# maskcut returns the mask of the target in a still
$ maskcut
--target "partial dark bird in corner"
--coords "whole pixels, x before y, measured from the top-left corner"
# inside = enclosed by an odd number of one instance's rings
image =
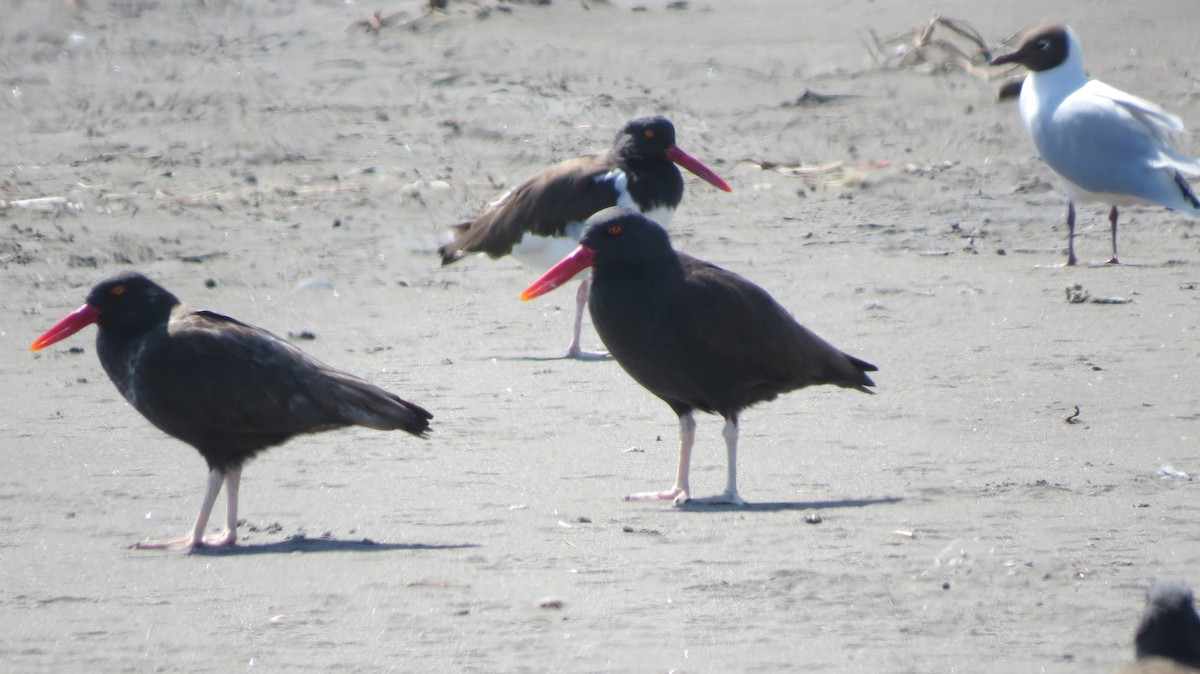
[[[135,547],[146,549],[222,547],[236,543],[238,494],[243,464],[257,453],[297,435],[358,425],[381,430],[401,430],[422,437],[429,432],[430,412],[352,375],[325,365],[269,332],[216,313],[186,308],[172,293],[137,272],[121,272],[98,282],[91,290],[84,305],[58,323],[30,346],[34,352],[64,339],[94,322],[98,327],[96,347],[103,368],[127,401],[155,426],[198,450],[209,466],[206,492],[191,534],[178,540],[139,543]],[[211,511],[224,484],[227,496],[226,531],[216,536],[204,537]]]
[[[1007,101],[1019,98],[1025,77],[1020,75],[1019,77],[1010,77],[1003,81],[999,87],[997,97],[998,101]]]
[[[619,205],[638,212],[666,227],[683,197],[684,183],[676,163],[725,192],[731,189],[715,172],[676,146],[675,127],[661,115],[634,118],[621,129],[608,152],[568,160],[541,171],[494,201],[480,217],[453,226],[455,239],[438,249],[444,266],[471,252],[485,253],[493,259],[512,254],[525,265],[539,271],[547,269],[574,248],[583,230],[583,222],[591,215],[607,207]],[[581,330],[588,283],[585,277],[577,293],[573,335],[565,357],[572,358],[598,357],[604,355],[586,352],[581,349]]]
[[[1117,247],[1118,205],[1150,202],[1200,219],[1200,201],[1187,179],[1200,175],[1200,160],[1182,154],[1175,148],[1175,139],[1186,132],[1181,120],[1155,104],[1088,77],[1084,67],[1081,43],[1073,31],[1065,25],[1048,25],[1032,29],[1013,52],[992,58],[990,65],[1021,64],[1031,71],[1020,86],[1019,103],[1020,115],[1043,161],[1052,169],[1068,199],[1068,266],[1078,263],[1074,251],[1075,203],[1099,202],[1112,205],[1109,214],[1112,254],[1107,263],[1118,264]]]
[[[1157,581],[1147,591],[1147,605],[1136,633],[1135,641],[1137,662],[1118,670],[1117,674],[1180,674],[1200,672],[1200,619],[1194,607],[1193,593],[1184,583],[1173,581]]]
[[[626,500],[671,499],[678,505],[690,500],[689,470],[695,430],[694,410],[723,415],[727,456],[727,483],[723,494],[699,502],[741,504],[736,469],[740,412],[757,403],[773,400],[780,394],[814,385],[829,384],[868,393],[874,384],[865,372],[877,371],[874,365],[842,352],[800,324],[763,289],[738,275],[674,250],[665,230],[639,214],[620,208],[609,208],[589,218],[578,248],[522,293],[525,300],[547,293],[590,266],[593,276],[588,302],[597,332],[612,355],[633,379],[668,404],[680,419],[680,449],[675,484],[666,491],[632,494]]]

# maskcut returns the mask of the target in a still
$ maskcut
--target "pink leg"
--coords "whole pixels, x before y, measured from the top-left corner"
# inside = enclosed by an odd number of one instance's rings
[[[586,278],[581,281],[576,300],[577,304],[573,328],[573,336],[565,357],[569,359],[591,360],[595,359],[606,358],[608,354],[604,352],[596,352],[584,351],[581,347],[581,339],[583,319],[587,303],[590,280]]]
[[[744,501],[740,496],[737,489],[737,450],[739,430],[737,416],[727,418],[722,432],[726,443],[727,453],[727,484],[724,492],[718,496],[695,499],[696,503],[745,505]]]
[[[1075,254],[1073,244],[1074,239],[1076,211],[1073,202],[1069,201],[1067,218],[1068,234],[1068,257],[1067,266],[1074,266],[1078,263]]]
[[[663,500],[673,500],[675,505],[681,505],[689,500],[689,482],[690,462],[694,440],[696,424],[692,411],[679,416],[680,426],[680,448],[675,485],[669,490],[658,492],[635,493],[624,497],[624,501]]]
[[[1112,206],[1109,216],[1111,231],[1111,236],[1112,256],[1106,263],[1115,265],[1120,263],[1117,256],[1117,234],[1118,210],[1116,206]]]
[[[238,466],[228,470],[224,476],[224,481],[227,498],[227,507],[225,531],[219,535],[203,537],[197,545],[212,548],[226,547],[235,544],[237,536],[237,525],[238,499],[242,467]],[[201,535],[204,530],[200,530]],[[197,532],[193,532],[194,537]]]
[[[190,535],[179,539],[164,541],[148,541],[136,543],[133,547],[137,549],[176,549],[189,550],[195,547],[223,547],[232,544],[236,539],[236,510],[237,494],[240,481],[241,466],[230,470],[227,475],[217,470],[210,470],[207,479],[205,495],[198,515]],[[207,526],[213,508],[223,484],[229,482],[227,518],[227,530],[224,535],[206,540],[203,534]]]

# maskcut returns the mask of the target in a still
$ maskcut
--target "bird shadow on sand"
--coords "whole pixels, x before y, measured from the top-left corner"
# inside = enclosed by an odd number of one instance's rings
[[[574,357],[569,357],[565,355],[551,356],[498,356],[482,359],[510,362],[539,362],[562,361],[591,362],[610,362],[614,360],[608,353],[602,354],[592,354]]]
[[[753,512],[770,512],[804,510],[819,510],[841,508],[858,508],[876,505],[892,504],[901,502],[905,499],[899,497],[884,497],[872,499],[848,499],[824,501],[768,502],[748,502],[743,504],[717,503],[705,503],[702,499],[688,501],[675,509],[686,512],[722,512],[726,511]]]
[[[224,548],[195,548],[190,551],[190,555],[217,556],[230,556],[289,553],[356,552],[368,553],[407,550],[419,551],[426,550],[451,550],[481,547],[473,543],[459,544],[386,543],[363,539],[350,540],[327,538],[310,538],[290,537],[283,540],[268,543],[242,544]]]

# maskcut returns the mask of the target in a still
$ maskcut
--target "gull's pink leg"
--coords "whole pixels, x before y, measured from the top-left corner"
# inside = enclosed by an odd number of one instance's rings
[[[1109,217],[1111,229],[1111,235],[1112,257],[1106,262],[1109,264],[1120,264],[1117,254],[1117,234],[1118,210],[1116,206],[1113,206],[1110,212]]]
[[[227,498],[226,526],[224,532],[219,535],[205,537],[196,545],[210,548],[218,548],[225,547],[235,544],[237,537],[237,525],[238,499],[242,466],[237,466],[228,470],[224,476],[224,481]]]
[[[606,358],[608,354],[604,352],[596,352],[584,351],[581,346],[581,338],[584,313],[587,303],[588,293],[590,282],[586,276],[581,282],[577,294],[576,303],[576,311],[574,319],[572,340],[568,348],[565,358],[572,359],[588,360]]]
[[[679,416],[680,426],[680,443],[679,462],[677,468],[677,475],[674,487],[666,491],[658,492],[635,493],[624,497],[624,501],[661,500],[673,500],[675,505],[681,505],[689,500],[689,481],[690,463],[695,433],[696,423],[691,411]]]
[[[133,547],[137,549],[190,549],[195,546],[203,544],[203,533],[206,527],[216,500],[224,481],[224,475],[216,469],[211,469],[208,475],[205,495],[201,508],[190,535],[184,538],[166,541],[148,541],[136,543]]]

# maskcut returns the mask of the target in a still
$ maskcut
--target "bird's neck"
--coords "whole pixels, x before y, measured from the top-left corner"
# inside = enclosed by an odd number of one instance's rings
[[[1057,66],[1048,70],[1030,73],[1022,88],[1021,101],[1024,106],[1027,94],[1044,104],[1055,104],[1086,84],[1090,79],[1085,70],[1081,54],[1077,48],[1070,51],[1066,60]]]
[[[651,212],[661,215],[666,212],[672,213],[682,200],[684,187],[682,175],[674,164],[664,160],[654,161],[625,159],[622,163],[622,169],[626,175],[626,191],[636,210],[665,227],[667,222],[660,222],[651,216]]]

